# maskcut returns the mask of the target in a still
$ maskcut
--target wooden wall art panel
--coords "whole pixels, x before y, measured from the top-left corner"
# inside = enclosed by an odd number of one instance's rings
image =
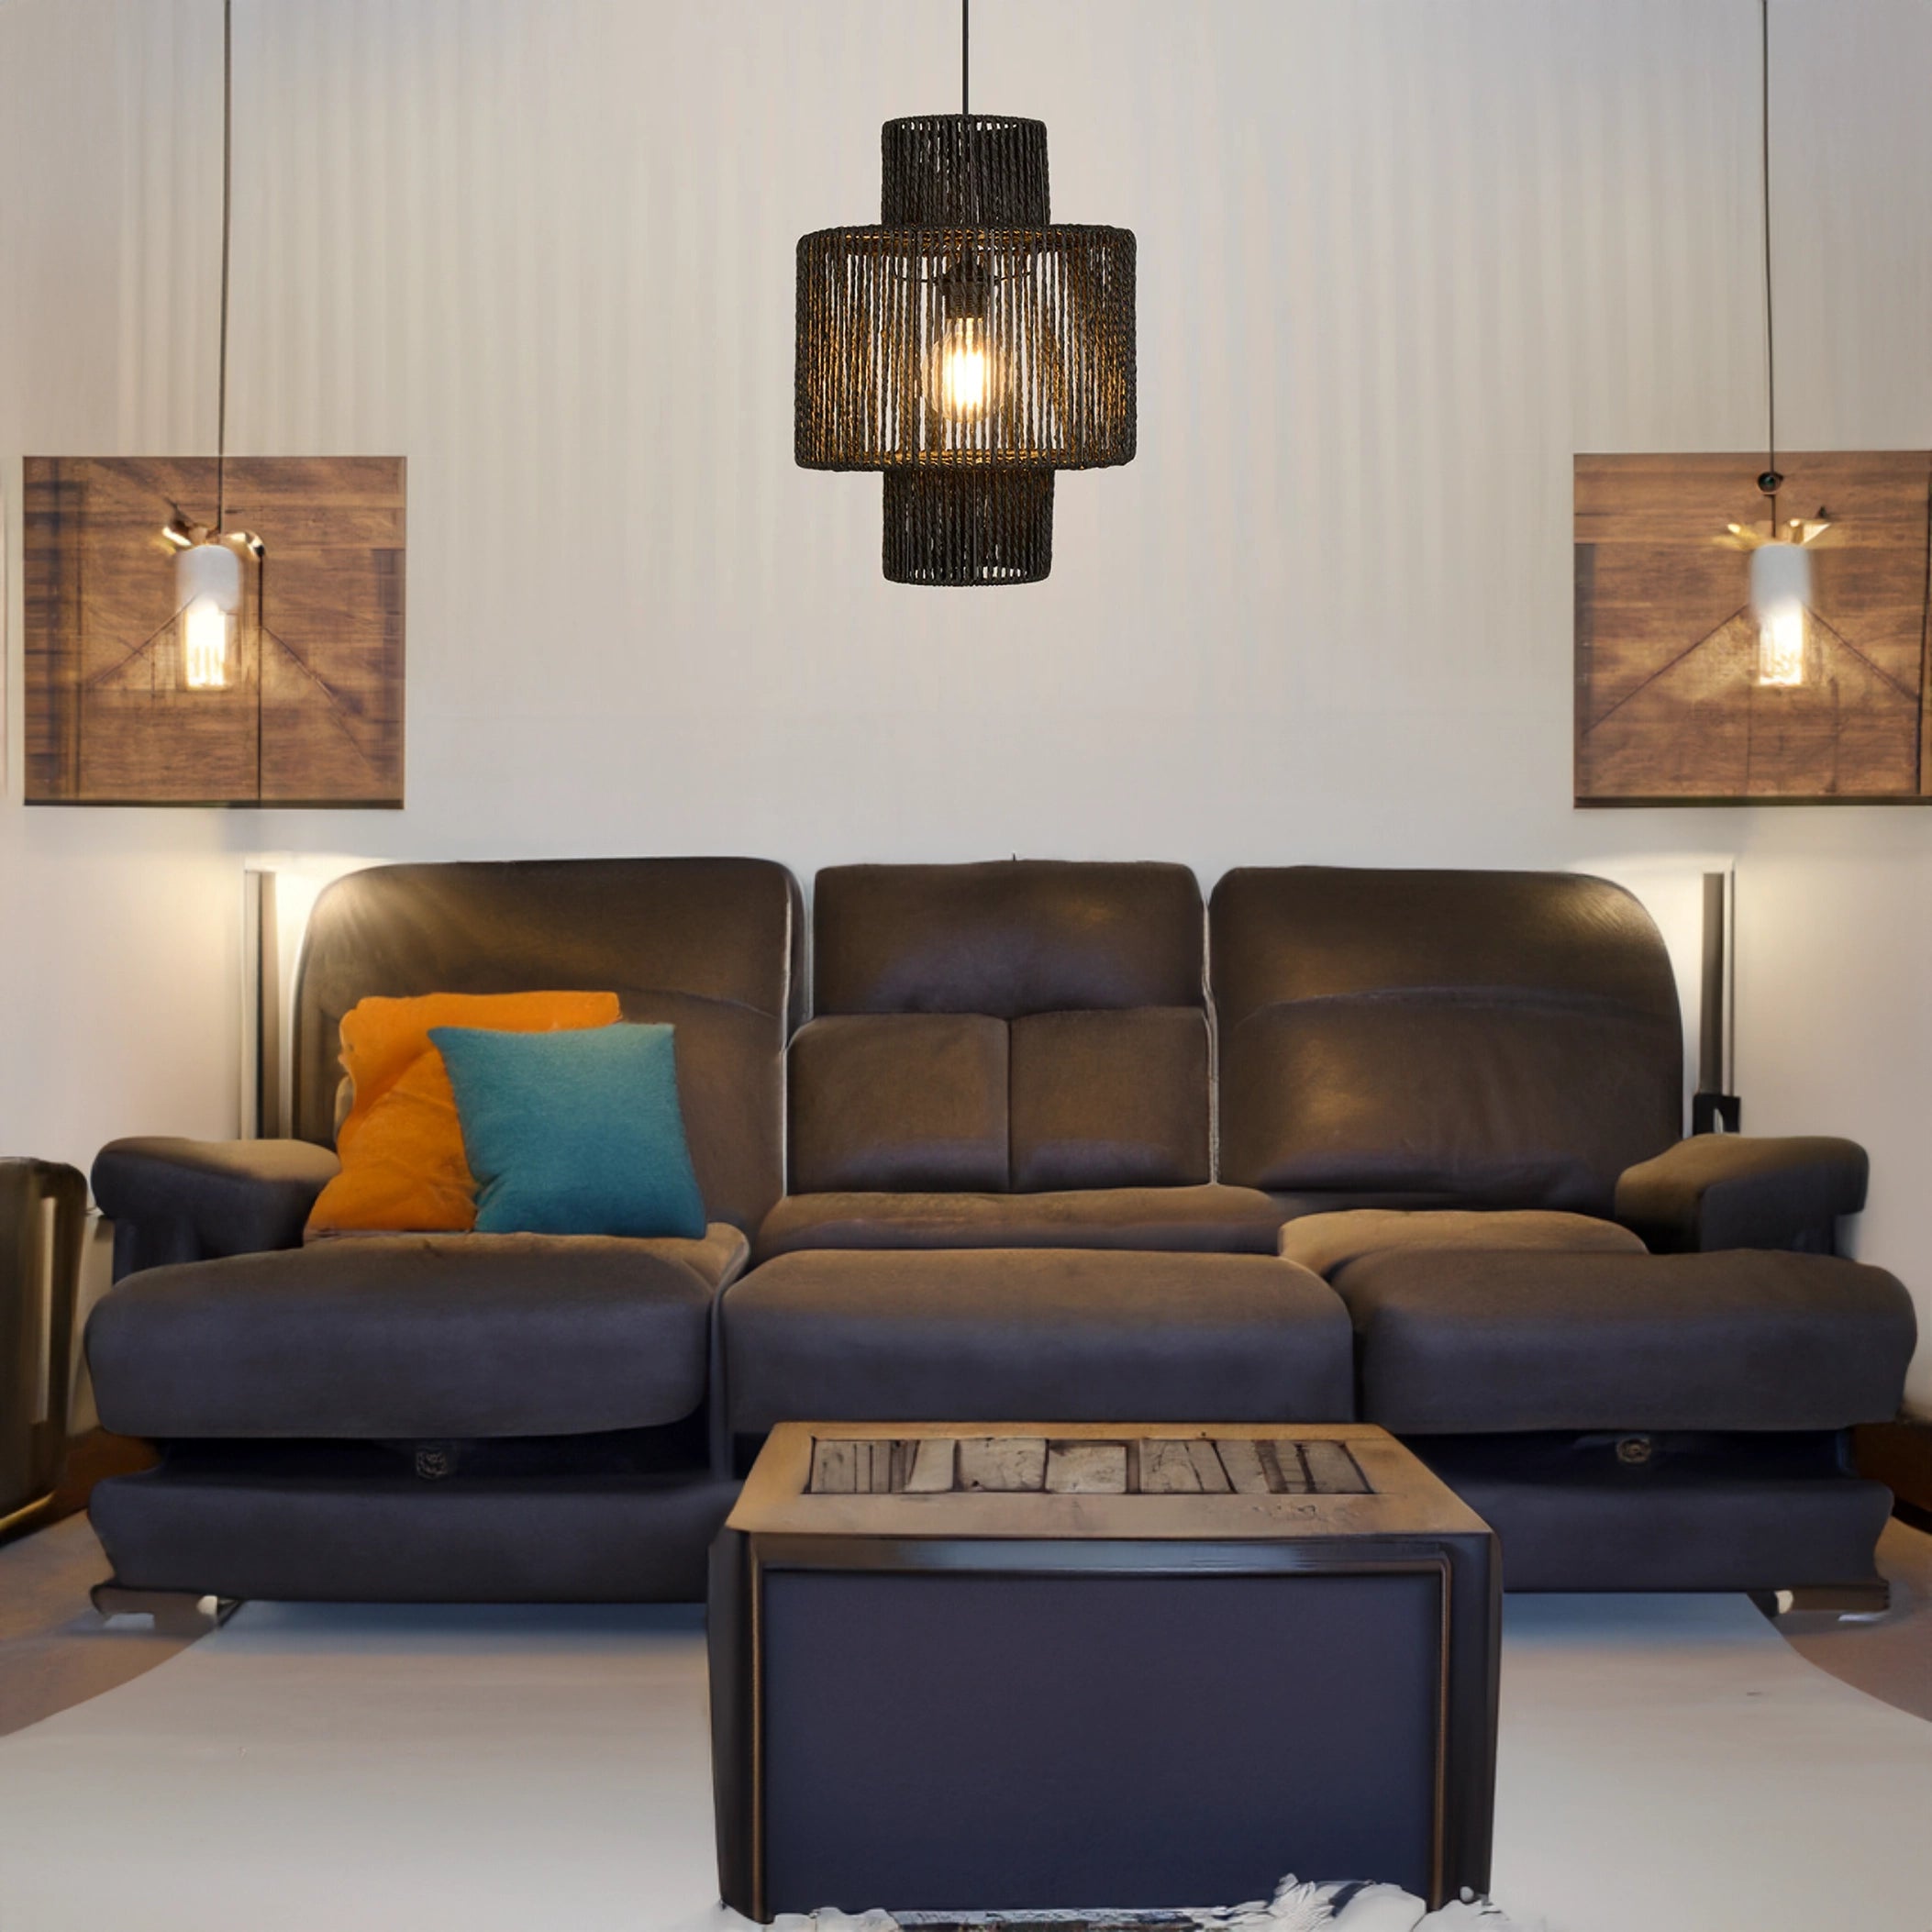
[[[1804,682],[1787,687],[1758,682],[1758,628],[1748,602],[1749,541],[1729,532],[1767,530],[1769,504],[1755,485],[1764,454],[1577,455],[1574,465],[1576,803],[1592,806],[1705,803],[1926,803],[1932,798],[1932,690],[1928,690],[1928,570],[1932,570],[1932,453],[1922,451],[1781,453],[1780,522],[1798,516],[1828,524],[1805,548],[1813,561]]]
[[[228,459],[226,526],[260,536],[264,556],[247,569],[238,675],[227,690],[183,689],[172,549],[161,533],[178,508],[194,522],[214,520],[215,459],[26,459],[24,469],[26,801],[30,804],[163,804],[401,806],[404,783],[405,461],[399,457]]]

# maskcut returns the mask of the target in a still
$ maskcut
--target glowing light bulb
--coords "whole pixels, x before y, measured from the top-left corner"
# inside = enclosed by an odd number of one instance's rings
[[[949,323],[941,349],[939,383],[942,407],[947,415],[955,418],[968,418],[980,415],[989,399],[990,372],[983,326],[975,318],[966,317]]]
[[[181,681],[185,689],[216,692],[228,688],[234,681],[241,601],[242,575],[239,556],[226,544],[210,540],[179,550],[174,560],[177,600],[181,628]]]
[[[1797,607],[1779,611],[1760,620],[1759,681],[1760,684],[1793,688],[1804,683],[1805,625],[1803,608]]]
[[[1788,541],[1775,540],[1761,545],[1751,553],[1749,568],[1750,606],[1759,627],[1757,681],[1760,685],[1786,688],[1801,687],[1805,680],[1806,639],[1806,608],[1811,594],[1811,559],[1803,548]]]

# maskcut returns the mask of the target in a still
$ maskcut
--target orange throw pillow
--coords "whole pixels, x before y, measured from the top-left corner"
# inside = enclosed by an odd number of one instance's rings
[[[341,1061],[353,1084],[353,1105],[337,1137],[341,1172],[326,1186],[309,1216],[307,1237],[381,1231],[468,1231],[474,1226],[476,1184],[468,1168],[455,1102],[442,1058],[428,1038],[429,1027],[448,1026],[519,1032],[594,1028],[619,1021],[620,1001],[611,993],[537,992],[503,994],[436,994],[412,998],[371,997],[362,1000],[340,1021]]]

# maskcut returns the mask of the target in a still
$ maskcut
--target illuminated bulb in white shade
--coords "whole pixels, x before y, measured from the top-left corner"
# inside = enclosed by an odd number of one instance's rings
[[[1803,685],[1805,676],[1806,609],[1811,594],[1811,559],[1798,544],[1774,539],[1752,550],[1749,561],[1750,608],[1759,627],[1758,683],[1786,688]]]
[[[978,416],[987,404],[990,386],[990,372],[983,324],[968,316],[948,323],[940,351],[940,390],[942,409],[949,416],[959,420]]]
[[[239,555],[226,544],[210,540],[179,550],[174,560],[176,595],[182,638],[182,683],[189,690],[217,691],[228,688],[234,681],[242,594],[242,572]]]

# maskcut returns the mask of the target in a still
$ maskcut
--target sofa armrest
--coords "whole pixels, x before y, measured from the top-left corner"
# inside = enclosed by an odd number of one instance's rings
[[[1657,1157],[1625,1170],[1616,1188],[1615,1216],[1658,1252],[1692,1252],[1735,1249],[1796,1249],[1832,1253],[1836,1219],[1863,1209],[1870,1161],[1864,1148],[1849,1140],[1826,1137],[1771,1138],[1704,1134],[1681,1141]]]
[[[307,1216],[320,1192],[339,1169],[334,1152],[305,1141],[277,1139],[224,1142],[156,1137],[115,1140],[101,1150],[93,1166],[92,1184],[96,1203],[115,1223],[114,1278],[153,1266],[301,1246]]]

